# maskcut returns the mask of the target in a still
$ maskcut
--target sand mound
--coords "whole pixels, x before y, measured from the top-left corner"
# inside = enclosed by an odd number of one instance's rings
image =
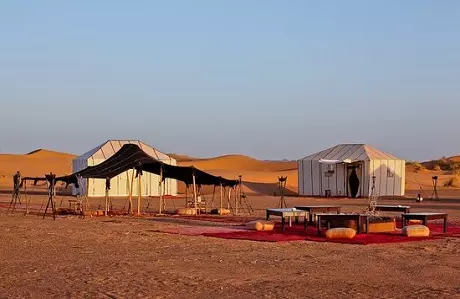
[[[192,165],[200,169],[205,170],[228,170],[261,171],[283,171],[297,169],[297,165],[296,161],[290,161],[286,162],[282,161],[263,161],[252,158],[247,156],[241,155],[226,155],[218,157],[206,159],[190,160],[180,162],[179,164],[185,166],[190,166]]]

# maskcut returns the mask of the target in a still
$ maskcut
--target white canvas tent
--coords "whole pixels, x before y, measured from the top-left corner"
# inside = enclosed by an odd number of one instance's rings
[[[135,140],[109,140],[102,144],[73,160],[73,172],[79,171],[89,166],[94,166],[104,161],[113,155],[125,144],[136,144],[147,154],[156,159],[170,165],[177,165],[177,161],[165,154],[148,145],[143,142]],[[73,194],[85,195],[89,197],[96,197],[105,196],[105,179],[84,179],[80,182],[78,190],[73,186]],[[129,170],[111,179],[110,184],[109,196],[128,196],[134,170]],[[141,182],[142,186],[141,191],[143,196],[160,196],[160,176],[147,172],[143,173]],[[177,180],[167,178],[164,184],[164,195],[177,195]],[[138,192],[137,183],[135,182],[132,194],[136,196]]]
[[[405,192],[405,161],[387,153],[378,150],[364,144],[341,144],[298,160],[298,191],[299,195],[310,196],[332,196],[355,197],[368,197],[371,193],[374,175],[375,177],[375,187],[374,194],[382,196],[403,196]]]

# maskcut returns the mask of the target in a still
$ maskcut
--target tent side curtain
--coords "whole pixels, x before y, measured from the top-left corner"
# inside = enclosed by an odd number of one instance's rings
[[[193,167],[185,167],[170,165],[157,160],[144,152],[138,145],[132,144],[125,144],[121,149],[108,159],[97,165],[88,167],[71,175],[56,178],[56,180],[65,182],[69,184],[78,184],[78,177],[87,178],[110,179],[130,169],[136,169],[137,175],[141,172],[144,171],[159,175],[163,174],[163,179],[166,178],[176,179],[189,184],[193,183],[193,176],[195,176],[195,183],[201,185],[213,185],[234,186],[238,184],[238,180],[230,180],[220,177],[215,176],[200,170]]]

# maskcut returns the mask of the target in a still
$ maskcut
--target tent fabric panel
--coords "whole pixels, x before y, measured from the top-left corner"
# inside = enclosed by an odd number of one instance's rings
[[[298,194],[304,194],[304,190],[303,192],[304,186],[304,182],[303,180],[304,172],[302,160],[299,160],[298,162],[297,160],[298,178]]]
[[[405,161],[401,160],[400,162],[401,166],[401,176],[400,174],[401,180],[400,182],[401,186],[401,193],[398,195],[403,196],[405,195],[405,176],[406,172],[405,167],[406,169]]]
[[[346,164],[338,164],[336,170],[336,182],[337,196],[346,196],[346,179],[345,181],[346,175]]]
[[[339,160],[338,157],[340,157],[339,153],[341,153],[343,151],[344,147],[343,145],[340,145],[333,147],[330,152],[323,157],[323,159],[330,160]]]
[[[348,159],[357,160],[376,159],[383,160],[401,160],[390,154],[376,149],[368,145],[364,144],[340,144],[335,146],[311,155],[301,159],[302,160],[317,160],[321,159],[342,160]]]
[[[394,189],[396,178],[396,172],[395,170],[397,161],[393,160],[387,160],[386,163],[387,163],[386,186],[386,190],[385,195],[395,195],[395,189]]]
[[[321,196],[321,182],[320,163],[317,161],[312,161],[312,195],[315,196]]]
[[[364,161],[363,166],[363,189],[362,196],[367,197],[369,196],[370,192],[370,183],[372,174],[370,172],[370,161],[368,160],[369,161]]]
[[[303,164],[302,185],[302,195],[311,196],[313,195],[313,190],[312,186],[313,182],[312,169],[312,161],[307,161],[301,160],[302,166]]]
[[[330,178],[329,177],[329,181],[331,192],[331,196],[338,196],[337,179],[337,169],[340,164],[334,164],[333,166],[332,164],[332,169],[334,172]]]

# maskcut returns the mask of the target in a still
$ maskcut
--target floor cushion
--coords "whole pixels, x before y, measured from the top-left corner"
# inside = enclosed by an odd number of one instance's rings
[[[404,227],[402,231],[404,235],[405,235],[409,237],[426,237],[430,236],[430,229],[427,227],[423,225],[410,225],[405,227]]]
[[[274,222],[261,220],[256,220],[258,221],[252,221],[247,223],[246,226],[247,229],[259,231],[273,231],[274,229]]]
[[[326,231],[326,238],[329,239],[350,239],[354,238],[356,234],[356,230],[355,230],[351,228],[343,227],[339,227],[341,228],[332,228]]]

